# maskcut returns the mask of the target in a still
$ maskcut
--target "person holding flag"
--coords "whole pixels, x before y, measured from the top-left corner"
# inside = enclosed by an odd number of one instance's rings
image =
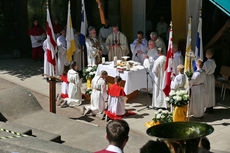
[[[70,1],[69,1],[68,5],[68,9],[67,24],[66,38],[67,44],[67,51],[66,56],[69,64],[72,60],[72,57],[75,51],[77,50],[74,38],[74,34],[72,26],[71,14],[70,5]]]
[[[174,59],[173,51],[172,46],[173,48],[172,35],[172,24],[171,22],[171,27],[169,32],[170,34],[169,33],[169,38],[168,49],[166,62],[164,70],[164,81],[165,87],[164,85],[163,92],[164,92],[166,96],[170,96],[169,95],[171,88],[170,89],[172,79],[175,77]]]
[[[44,58],[44,74],[48,76],[54,76],[58,75],[57,70],[56,57],[57,49],[57,45],[54,32],[53,29],[50,17],[49,9],[47,5],[47,23],[46,21],[47,27],[47,38],[44,42],[43,45],[44,53],[45,51]]]

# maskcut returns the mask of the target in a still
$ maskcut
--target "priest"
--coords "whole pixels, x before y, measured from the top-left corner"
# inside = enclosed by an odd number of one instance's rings
[[[155,41],[155,44],[157,48],[162,48],[166,53],[166,46],[164,42],[158,35],[156,32],[151,32],[150,35],[151,40]],[[164,54],[166,54],[165,52]]]
[[[87,54],[87,58],[88,66],[93,66],[97,65],[101,63],[102,52],[103,48],[99,41],[96,37],[96,31],[94,27],[90,26],[88,30],[89,32],[89,38],[86,39]]]
[[[108,60],[111,61],[112,61],[115,56],[117,56],[117,59],[121,59],[121,57],[129,54],[129,52],[127,40],[126,36],[122,33],[120,32],[118,26],[113,26],[113,33],[109,35],[106,41],[106,45],[108,50]]]
[[[104,113],[105,107],[105,102],[107,99],[106,83],[106,79],[108,75],[109,74],[105,71],[102,71],[100,75],[94,77],[91,83],[92,89],[91,100],[91,104],[88,106],[83,107],[83,115],[85,115],[89,112],[92,111],[93,115],[94,114],[98,111],[99,115],[100,114]]]
[[[154,63],[154,65],[152,71],[154,75],[154,83],[153,94],[152,103],[152,107],[156,109],[163,108],[167,108],[167,104],[165,100],[165,95],[163,91],[161,90],[165,88],[164,72],[166,60],[166,56],[164,55],[165,51],[163,49],[159,48],[158,49],[158,53],[159,57],[157,59]]]
[[[62,74],[64,69],[64,65],[68,64],[67,58],[66,56],[67,48],[66,33],[65,29],[64,28],[61,32],[61,34],[57,39],[58,56],[58,74],[60,75]]]
[[[139,62],[139,63],[143,64],[144,60],[144,54],[147,48],[147,43],[148,43],[146,39],[144,38],[143,37],[143,33],[142,31],[138,31],[137,36],[137,40],[136,38],[132,44],[130,44],[130,46],[132,54],[132,60],[135,61]]]
[[[77,50],[74,52],[73,59],[77,64],[78,66],[78,70],[81,71],[82,69],[82,53],[80,43],[79,41],[79,37],[80,33],[78,31],[74,30],[74,37],[75,43]]]
[[[175,71],[177,68],[177,66],[181,64],[182,65],[184,65],[184,59],[182,54],[180,50],[178,50],[178,48],[177,44],[173,43],[173,47],[172,48],[174,59],[173,58],[174,62],[173,64]],[[178,73],[176,70],[175,74],[177,75]]]

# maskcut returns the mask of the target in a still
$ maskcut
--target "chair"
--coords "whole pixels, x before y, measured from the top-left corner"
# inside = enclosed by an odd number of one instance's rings
[[[221,76],[219,77],[217,77],[216,82],[216,86],[222,87],[221,88],[221,93],[220,97],[224,99],[223,100],[225,99],[226,89],[230,89],[230,83],[229,79],[230,75],[230,67],[228,66],[223,65],[222,67],[221,65],[221,69],[220,72]]]

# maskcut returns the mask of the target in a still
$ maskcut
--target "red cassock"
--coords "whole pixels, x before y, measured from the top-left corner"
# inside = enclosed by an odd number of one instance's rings
[[[32,44],[32,59],[34,60],[39,59],[43,59],[44,53],[43,49],[42,48],[42,43],[41,41],[41,45],[36,44],[36,46],[33,46],[33,41]],[[32,36],[36,37],[37,36],[42,36],[45,32],[43,28],[38,26],[33,26],[29,31],[29,35]]]
[[[108,151],[104,149],[104,150],[96,152],[93,153],[117,153],[115,152]]]
[[[126,95],[123,89],[119,86],[116,84],[114,84],[111,86],[110,87],[108,90],[108,94],[111,96],[115,97],[126,96]]]

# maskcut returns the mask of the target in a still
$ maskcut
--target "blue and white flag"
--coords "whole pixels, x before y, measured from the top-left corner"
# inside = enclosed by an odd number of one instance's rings
[[[87,33],[87,29],[88,25],[87,20],[85,9],[85,7],[84,0],[82,0],[82,5],[81,3],[82,8],[81,15],[81,24],[80,39],[80,43],[83,47],[85,44],[85,38]]]
[[[201,10],[200,13],[199,22],[198,26],[197,35],[196,44],[195,53],[196,59],[202,59],[203,61],[203,50],[202,35],[202,21]],[[197,70],[195,59],[193,62],[193,70],[196,71],[196,68]]]

